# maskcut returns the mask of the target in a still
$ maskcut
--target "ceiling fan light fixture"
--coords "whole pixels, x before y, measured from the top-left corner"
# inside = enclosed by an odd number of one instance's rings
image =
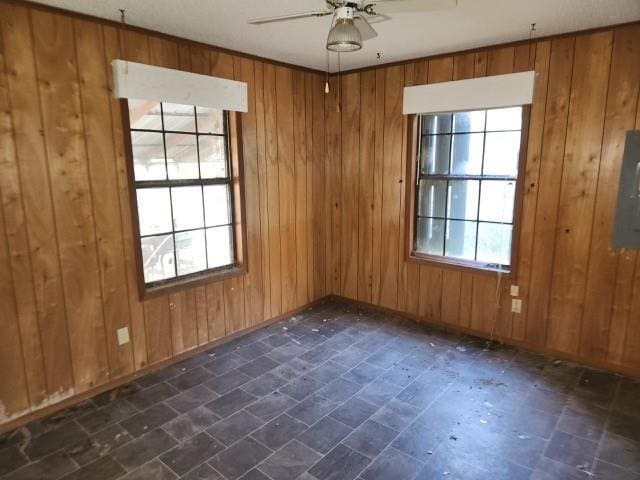
[[[331,29],[328,36],[326,46],[327,50],[338,52],[351,52],[360,50],[362,47],[362,38],[359,30],[354,24],[353,18],[339,18]]]

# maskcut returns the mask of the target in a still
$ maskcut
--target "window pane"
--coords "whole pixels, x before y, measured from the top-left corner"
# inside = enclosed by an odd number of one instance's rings
[[[451,114],[438,114],[436,115],[423,115],[422,124],[422,133],[425,134],[429,133],[433,134],[438,133],[451,133]]]
[[[453,136],[452,152],[452,173],[458,175],[477,175],[481,172],[483,149],[483,133],[473,133],[471,134],[459,134]]]
[[[160,103],[155,101],[147,100],[142,100],[128,99],[129,111],[130,128],[137,129],[162,130],[162,125]]]
[[[144,278],[147,283],[175,277],[174,260],[174,253],[173,234],[159,236],[147,237],[141,238],[141,246],[143,261]]]
[[[486,134],[486,140],[484,169],[483,173],[486,175],[500,175],[517,176],[520,142],[520,132],[493,132]]]
[[[451,180],[449,183],[448,210],[447,217],[455,219],[476,220],[478,213],[479,185],[479,181],[475,180]]]
[[[203,107],[196,107],[197,114],[198,130],[201,133],[211,133],[224,134],[224,120],[223,111],[221,110]]]
[[[227,172],[226,151],[225,138],[213,136],[198,136],[201,163],[200,165],[202,178],[224,178],[228,176]]]
[[[205,246],[205,234],[204,230],[197,230],[193,231],[185,232],[175,234],[176,253],[177,269],[178,275],[185,275],[207,269],[206,253]]]
[[[479,220],[510,223],[513,221],[513,213],[515,194],[515,181],[493,181],[483,180],[481,185],[480,208]]]
[[[419,198],[418,213],[420,216],[439,217],[445,217],[446,187],[446,181],[442,180],[420,180],[419,191]]]
[[[231,223],[230,214],[230,206],[228,189],[230,188],[226,185],[204,186],[205,221],[207,227],[227,224]]]
[[[487,131],[504,130],[521,130],[522,114],[522,107],[515,107],[513,108],[508,108],[488,110],[487,113]]]
[[[476,230],[477,226],[476,222],[451,220],[447,222],[446,245],[445,255],[452,257],[470,260],[475,260]]]
[[[196,139],[196,135],[166,133],[167,165],[170,179],[196,179],[199,177],[198,164],[198,157]]]
[[[139,216],[140,233],[142,236],[160,233],[164,233],[172,231],[171,210],[169,192],[169,188],[145,188],[136,190]]]
[[[232,233],[231,235],[232,230],[230,226],[222,226],[220,227],[208,228],[206,231],[207,243],[208,265],[209,268],[213,268],[233,264]]]
[[[482,262],[493,263],[504,265],[510,265],[511,239],[512,225],[507,225],[484,223],[480,223],[478,233],[478,243],[477,260]]]
[[[447,174],[449,170],[449,161],[450,145],[451,135],[442,135],[434,136],[430,135],[422,138],[421,157],[421,171],[426,174]]]
[[[134,172],[135,180],[139,181],[150,180],[162,180],[166,179],[166,171],[164,151],[163,137],[162,133],[148,132],[139,132],[131,131],[131,138],[134,166]]]
[[[477,111],[454,113],[454,123],[453,132],[481,132],[484,130],[485,120],[485,110]]]
[[[164,129],[166,130],[184,132],[195,132],[195,114],[193,106],[168,103],[163,103],[162,106],[163,111]]]
[[[445,221],[436,219],[418,218],[417,221],[417,237],[416,248],[418,252],[427,254],[438,255],[443,255],[444,237],[444,227]]]
[[[200,186],[189,186],[187,187],[176,187],[171,189],[171,193],[173,205],[173,221],[175,230],[181,230],[204,227],[203,212],[203,205],[202,190]]]

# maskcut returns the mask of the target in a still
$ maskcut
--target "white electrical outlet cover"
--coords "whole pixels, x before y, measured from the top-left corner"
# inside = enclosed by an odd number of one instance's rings
[[[123,345],[129,343],[130,340],[129,337],[128,327],[124,327],[117,330],[117,335],[118,343],[119,345]]]
[[[521,313],[522,301],[521,299],[512,299],[512,304],[511,311],[514,313]]]
[[[517,285],[512,285],[511,284],[510,291],[511,296],[515,297],[519,296],[519,286]]]

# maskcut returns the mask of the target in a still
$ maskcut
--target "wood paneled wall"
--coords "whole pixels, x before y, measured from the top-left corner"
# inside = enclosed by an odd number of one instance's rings
[[[612,221],[626,130],[640,128],[640,23],[611,29],[535,41],[532,45],[504,46],[343,74],[339,91],[338,79],[334,77],[326,109],[328,128],[326,178],[329,184],[325,238],[328,247],[326,285],[334,294],[403,312],[425,321],[440,323],[460,329],[640,376],[640,256],[634,251],[611,248]],[[404,247],[405,175],[407,124],[401,113],[402,86],[422,84],[523,71],[535,68],[537,73],[528,142],[524,194],[516,274],[508,278],[405,262]],[[509,285],[519,285],[523,306],[522,314],[511,314]]]
[[[323,80],[318,74],[239,56],[194,43],[139,31],[22,3],[0,2],[0,332],[0,423],[106,385],[235,332],[252,327],[325,296],[325,256],[323,240],[313,228],[325,210],[325,126]],[[242,117],[248,245],[248,275],[141,302],[138,297],[120,107],[111,94],[110,60],[120,58],[244,81],[249,85],[249,112]],[[130,327],[131,343],[118,347],[115,330],[124,326]]]
[[[640,375],[640,258],[635,251],[613,250],[609,243],[625,129],[640,128],[640,24],[537,41],[530,45],[505,46],[372,69],[331,78],[331,94],[324,96],[323,75],[226,52],[207,46],[18,2],[0,1],[0,343],[0,426],[55,403],[110,385],[211,342],[296,309],[331,293],[413,315],[417,318]],[[110,60],[121,58],[248,82],[250,110],[242,117],[249,266],[247,275],[142,302],[138,298],[120,105],[111,95]],[[529,70],[538,71],[531,115],[520,238],[517,274],[512,278],[406,263],[403,249],[407,122],[401,113],[402,86]],[[510,314],[509,284],[519,284],[523,303],[522,314]],[[128,325],[132,342],[118,347],[115,330]]]

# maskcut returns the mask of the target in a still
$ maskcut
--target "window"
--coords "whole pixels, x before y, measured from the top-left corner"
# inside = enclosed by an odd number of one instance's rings
[[[512,262],[512,243],[516,206],[518,175],[523,138],[524,107],[516,107],[465,112],[419,115],[416,120],[417,139],[415,146],[415,164],[413,168],[413,214],[411,256],[419,258],[500,271],[510,271]]]
[[[209,277],[217,273],[229,273],[240,265],[238,238],[242,237],[236,226],[240,215],[234,208],[241,200],[234,186],[234,166],[239,164],[231,160],[233,151],[230,130],[230,115],[227,111],[192,106],[131,99],[127,102],[129,125],[132,187],[135,193],[134,210],[139,236],[139,261],[144,293],[164,287]]]

